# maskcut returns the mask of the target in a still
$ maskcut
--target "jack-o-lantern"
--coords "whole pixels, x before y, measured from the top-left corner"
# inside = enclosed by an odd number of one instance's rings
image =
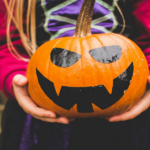
[[[91,35],[90,30],[93,8],[95,0],[84,0],[84,1],[78,20],[74,37],[66,37],[53,40],[47,42],[40,47],[38,49],[32,57],[29,63],[27,71],[28,85],[28,90],[31,97],[37,105],[46,109],[53,111],[59,115],[68,117],[69,118],[80,117],[84,118],[91,117],[107,117],[119,114],[129,109],[139,101],[146,89],[148,74],[148,65],[143,53],[139,47],[132,41],[121,35],[112,33]]]

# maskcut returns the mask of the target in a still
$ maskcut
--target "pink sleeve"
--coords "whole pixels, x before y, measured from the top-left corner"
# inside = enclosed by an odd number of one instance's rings
[[[146,57],[148,64],[150,70],[150,0],[129,0],[132,1],[133,7],[132,6],[132,11],[134,16],[136,27],[138,31],[138,36],[136,40],[136,43],[140,46],[144,53]]]
[[[28,63],[21,60],[19,60],[13,57],[9,50],[7,46],[6,39],[6,11],[5,6],[3,2],[4,1],[0,1],[0,38],[0,90],[9,98],[13,99],[14,97],[14,95],[12,87],[12,81],[13,77],[17,74],[21,74],[24,75],[26,74],[26,70],[27,66]],[[21,52],[21,54],[27,58],[27,56],[23,47],[18,33],[14,33],[12,40],[13,42],[14,47]],[[11,30],[15,29],[14,28],[14,26],[11,26]]]

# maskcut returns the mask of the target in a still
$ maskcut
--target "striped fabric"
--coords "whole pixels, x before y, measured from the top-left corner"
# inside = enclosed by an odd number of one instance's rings
[[[48,40],[52,40],[60,37],[71,36],[74,34],[77,20],[82,4],[83,0],[42,0],[38,0],[37,3],[37,35],[38,45],[40,45],[44,43],[44,42]],[[96,2],[94,8],[93,18],[91,26],[91,31],[93,34],[100,33],[105,33],[114,32],[118,33],[121,31],[123,22],[120,14],[113,0],[106,0],[104,1],[100,0],[96,0]],[[126,19],[126,29],[124,33],[124,35],[128,36],[129,37],[132,32],[132,21],[131,17],[132,15],[128,13],[130,8],[128,7],[127,3],[121,0],[116,0],[116,1],[121,8],[122,5],[122,10]]]

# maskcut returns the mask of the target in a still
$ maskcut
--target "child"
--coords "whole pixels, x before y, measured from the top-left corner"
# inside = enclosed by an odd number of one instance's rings
[[[74,33],[75,25],[83,0],[34,0],[23,3],[23,1],[18,0],[10,0],[8,6],[5,0],[0,2],[0,15],[1,21],[0,42],[0,88],[9,99],[3,114],[1,144],[1,150],[82,150],[101,150],[145,150],[150,149],[149,111],[150,101],[150,93],[149,88],[139,103],[126,113],[109,118],[109,122],[103,119],[77,119],[74,121],[70,121],[66,118],[62,117],[56,117],[56,113],[37,107],[29,96],[26,89],[27,81],[26,76],[27,60],[36,49],[36,43],[38,47],[49,40],[65,36],[72,36]],[[149,48],[150,29],[149,25],[150,17],[150,12],[149,8],[150,4],[149,0],[132,0],[128,1],[114,0],[97,0],[95,4],[91,30],[93,34],[98,33],[109,32],[120,33],[122,29],[123,24],[121,12],[122,11],[126,22],[126,26],[122,34],[127,37],[133,40],[136,35],[137,42],[145,54],[149,64]],[[23,24],[27,19],[27,24],[25,24],[28,28],[29,21],[25,14],[31,14],[31,18],[30,22],[31,28],[26,30],[28,38],[29,36],[28,32],[31,31],[31,43],[30,45],[23,30]],[[10,19],[8,18],[6,26],[6,6],[10,14],[14,11],[16,11],[17,22],[13,17],[12,19],[16,25],[11,24],[9,31],[9,25]],[[6,34],[13,30],[12,43],[14,47],[12,54],[9,51],[7,44],[10,39],[8,33],[6,39]],[[22,21],[23,7],[24,9],[24,21]],[[116,2],[122,10],[120,11],[117,7]],[[19,30],[19,34],[15,29],[15,25]],[[37,29],[34,32],[34,23]],[[36,22],[35,22],[35,17],[34,12],[36,12]],[[31,8],[31,13],[30,10],[26,8]],[[36,32],[36,39],[34,36]],[[133,13],[134,19],[132,16]]]

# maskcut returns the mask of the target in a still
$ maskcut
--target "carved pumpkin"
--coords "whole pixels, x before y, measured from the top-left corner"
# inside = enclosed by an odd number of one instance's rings
[[[146,89],[148,74],[148,65],[143,53],[139,47],[132,41],[121,35],[112,33],[91,35],[90,31],[90,27],[94,2],[94,0],[84,0],[84,1],[78,20],[74,37],[66,37],[53,40],[47,42],[40,47],[38,49],[32,57],[29,63],[27,71],[28,85],[28,90],[31,97],[37,105],[46,109],[53,111],[59,115],[69,117],[67,118],[107,117],[119,114],[129,109],[136,104],[144,93]]]

